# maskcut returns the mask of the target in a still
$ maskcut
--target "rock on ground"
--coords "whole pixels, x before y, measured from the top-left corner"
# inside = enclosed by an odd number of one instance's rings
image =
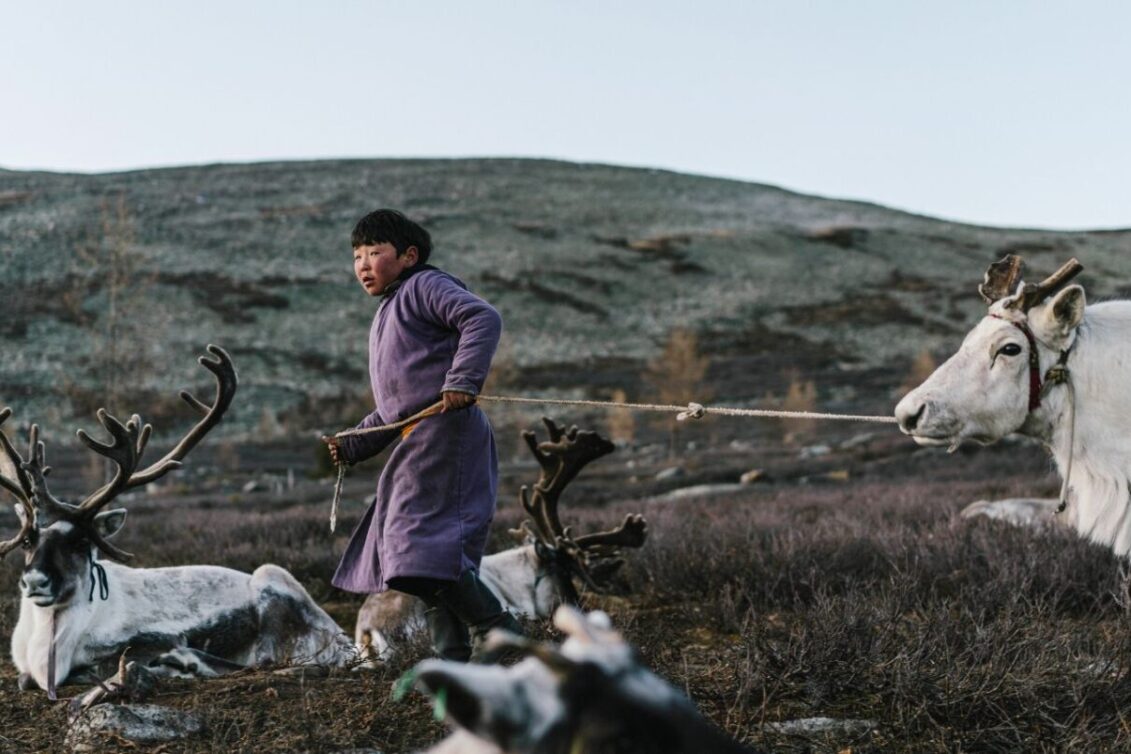
[[[158,705],[144,704],[127,704],[123,705],[99,705],[91,708],[81,715],[70,728],[65,740],[67,747],[74,752],[95,752],[103,750],[110,739],[122,739],[141,745],[151,745],[178,740],[201,733],[204,728],[203,720],[196,714]]]

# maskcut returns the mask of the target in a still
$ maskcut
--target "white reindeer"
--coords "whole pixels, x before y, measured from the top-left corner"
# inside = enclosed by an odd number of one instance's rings
[[[551,440],[539,444],[533,431],[522,433],[541,468],[540,478],[529,493],[524,485],[520,491],[520,501],[529,518],[514,534],[523,536],[528,543],[482,558],[479,576],[504,607],[521,618],[549,618],[558,604],[579,602],[574,577],[594,591],[601,591],[624,561],[620,557],[622,547],[641,548],[647,536],[646,522],[641,515],[628,515],[617,529],[574,537],[561,523],[558,513],[559,498],[566,485],[590,462],[613,451],[616,446],[596,433],[571,427],[568,431],[548,418],[543,418]],[[412,596],[391,590],[369,596],[359,611],[354,635],[361,655],[370,661],[389,659],[394,652],[394,641],[424,629],[424,603]]]
[[[180,396],[204,415],[168,454],[147,468],[137,469],[152,429],[135,415],[124,425],[101,409],[98,418],[113,440],[103,445],[80,430],[79,437],[91,450],[112,460],[117,468],[112,480],[75,506],[54,498],[46,487],[47,468],[37,426],[31,428],[28,458],[25,462],[1,431],[0,444],[6,457],[0,487],[16,498],[21,530],[16,537],[0,544],[0,557],[21,546],[25,554],[19,617],[11,641],[11,657],[18,670],[21,690],[37,685],[54,698],[56,685],[114,662],[128,646],[131,659],[149,662],[153,674],[211,676],[244,666],[289,663],[345,665],[357,657],[349,638],[285,569],[266,564],[250,574],[212,565],[141,569],[119,564],[133,557],[108,541],[124,524],[125,510],[100,510],[123,491],[148,483],[181,466],[181,461],[223,416],[236,390],[237,378],[229,356],[219,347],[208,346],[216,360],[201,357],[200,363],[215,374],[217,397],[209,407],[185,391]],[[0,424],[12,413],[6,408],[0,412]]]
[[[1131,301],[1114,301],[1086,307],[1083,287],[1065,284],[1083,268],[1075,259],[1038,285],[1019,283],[1021,258],[1011,255],[991,266],[979,291],[990,304],[988,315],[968,334],[957,353],[897,404],[895,414],[903,431],[922,444],[956,447],[966,439],[989,444],[1013,432],[1038,439],[1049,449],[1065,482],[1061,498],[1062,513],[1081,535],[1113,548],[1120,555],[1131,554],[1131,386]],[[1035,510],[1049,507],[1047,501],[1036,501]]]
[[[515,649],[530,655],[513,667],[470,665],[439,660],[424,660],[402,679],[433,697],[457,730],[427,754],[592,754],[613,751],[629,754],[742,754],[751,751],[728,737],[703,718],[688,698],[642,665],[634,649],[612,628],[603,612],[585,615],[571,606],[559,607],[553,621],[568,637],[560,648],[533,642],[495,630],[489,640],[497,646]]]

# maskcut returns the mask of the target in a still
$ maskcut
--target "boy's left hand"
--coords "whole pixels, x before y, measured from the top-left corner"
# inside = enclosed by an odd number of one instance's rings
[[[470,394],[457,391],[443,391],[442,396],[443,404],[442,413],[451,410],[457,410],[465,408],[475,403],[477,397]]]

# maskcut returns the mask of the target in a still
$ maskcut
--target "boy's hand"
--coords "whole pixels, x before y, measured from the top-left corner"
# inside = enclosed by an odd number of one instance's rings
[[[458,410],[468,407],[476,402],[476,396],[467,393],[456,391],[445,391],[442,393],[443,405],[442,413],[451,410]]]
[[[327,445],[329,453],[334,464],[339,465],[341,464],[341,460],[339,456],[339,444],[337,438],[330,436],[323,435],[320,439]]]

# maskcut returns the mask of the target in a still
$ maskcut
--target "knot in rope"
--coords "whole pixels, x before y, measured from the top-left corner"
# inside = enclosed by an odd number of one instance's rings
[[[684,421],[688,419],[698,419],[704,416],[706,410],[704,406],[698,403],[693,402],[689,402],[687,409],[678,413],[676,417],[676,421]]]

